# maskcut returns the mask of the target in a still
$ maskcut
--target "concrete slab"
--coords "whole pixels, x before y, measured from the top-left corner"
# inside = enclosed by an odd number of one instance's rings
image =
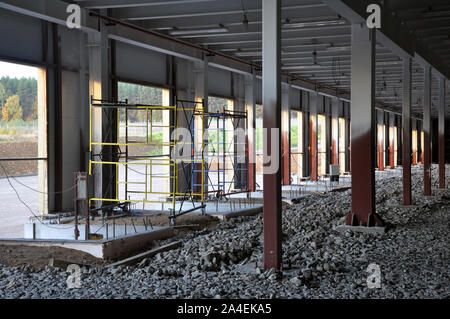
[[[219,219],[225,221],[229,219],[241,216],[252,216],[262,212],[263,208],[263,206],[262,205],[258,205],[254,207],[249,209],[243,209],[239,210],[222,212],[216,213],[210,213],[208,214]]]
[[[377,235],[381,235],[385,233],[385,227],[375,227],[355,226],[344,225],[340,225],[335,228],[335,230],[341,233],[346,233],[344,232],[348,231],[363,233]]]
[[[112,239],[92,240],[55,239],[39,239],[17,238],[12,239],[8,238],[4,238],[0,239],[0,245],[21,245],[46,247],[55,246],[82,251],[88,253],[97,258],[108,260],[116,259],[126,257],[151,245],[153,241],[165,239],[172,237],[174,234],[173,229],[168,227],[160,227],[157,229],[130,235],[118,237]]]

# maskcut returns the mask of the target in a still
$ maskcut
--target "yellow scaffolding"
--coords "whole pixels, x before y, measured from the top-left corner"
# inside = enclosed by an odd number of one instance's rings
[[[112,101],[98,100],[91,98],[90,111],[90,118],[89,175],[92,175],[94,165],[115,165],[115,195],[108,198],[90,197],[89,204],[96,201],[103,202],[128,203],[154,203],[168,204],[175,213],[176,196],[187,196],[200,198],[203,205],[204,193],[204,187],[185,189],[184,194],[179,187],[179,176],[180,166],[190,162],[191,167],[201,166],[201,180],[205,179],[203,151],[204,145],[203,136],[204,128],[204,109],[196,104],[190,108],[172,106],[133,104]],[[189,124],[193,124],[194,118],[201,118],[201,124],[200,129],[202,138],[195,138],[195,133],[190,143],[193,150],[190,158],[184,157],[181,161],[171,157],[171,150],[181,141],[170,137],[172,130],[178,128],[181,116],[188,118],[187,113],[191,114],[191,120]],[[93,137],[93,115],[96,107],[104,109],[112,109],[116,111],[117,123],[115,139],[106,141],[96,141]],[[168,117],[173,116],[175,124],[155,123],[154,116],[155,111],[165,112]],[[149,153],[134,155],[129,154],[133,148],[169,150],[168,154],[153,154]],[[144,122],[134,126],[130,120],[129,111],[135,114],[144,112]],[[109,147],[114,154],[111,158],[117,159],[117,161],[103,160],[104,147]],[[160,179],[168,181],[169,187],[154,187],[153,182]],[[141,180],[133,180],[128,177],[132,171],[135,176],[143,176]],[[146,136],[140,139],[133,130],[141,131]],[[200,151],[196,152],[194,147],[200,147]],[[121,172],[125,173],[124,178],[120,178]],[[170,134],[164,134],[164,130],[168,130]],[[162,134],[162,138],[155,138]],[[124,116],[124,122],[120,122]]]

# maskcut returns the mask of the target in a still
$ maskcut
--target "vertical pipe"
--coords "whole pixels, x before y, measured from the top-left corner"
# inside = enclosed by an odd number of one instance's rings
[[[403,185],[403,205],[411,205],[412,201],[411,196],[411,88],[412,78],[411,74],[412,62],[410,57],[403,59],[403,101],[402,110],[402,132],[403,136],[402,143],[402,163]]]
[[[439,85],[440,89],[439,90],[439,114],[438,133],[439,155],[439,188],[445,188],[445,129],[445,96],[446,92],[445,83],[445,78],[441,77]]]
[[[271,268],[280,269],[282,264],[281,227],[281,175],[280,164],[281,160],[280,147],[281,141],[279,131],[281,124],[281,80],[280,76],[281,38],[281,0],[262,0],[262,6],[263,70],[263,126],[267,131],[267,139],[262,142],[266,144],[266,149],[271,151],[271,162],[264,165],[264,192],[263,209],[264,213],[263,224],[264,246],[264,269],[270,269]],[[276,145],[272,146],[272,133],[277,137],[274,141]]]
[[[431,147],[430,143],[431,141],[430,137],[431,131],[431,81],[432,80],[431,67],[427,65],[424,70],[424,99],[423,120],[424,142],[424,196],[431,196]]]
[[[395,116],[393,113],[389,113],[389,161],[389,165],[392,169],[396,167],[396,164],[394,160],[395,156],[395,140],[394,142],[395,134]]]
[[[352,183],[352,202],[351,213],[346,217],[346,225],[377,226],[381,226],[384,224],[380,217],[375,214],[375,114],[375,103],[374,99],[375,87],[375,55],[376,33],[375,29],[369,29],[365,23],[352,25],[351,71],[351,115],[352,119],[351,132],[351,161]]]

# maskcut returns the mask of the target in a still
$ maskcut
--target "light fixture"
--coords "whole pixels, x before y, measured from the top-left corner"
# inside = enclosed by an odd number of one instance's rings
[[[333,52],[349,51],[351,48],[351,47],[347,45],[348,46],[337,46],[331,45],[326,48],[326,51]]]
[[[298,28],[311,27],[332,26],[339,25],[343,25],[347,23],[345,20],[331,20],[315,21],[311,21],[295,22],[288,19],[286,19],[286,23],[284,25],[283,23],[283,28]]]
[[[228,31],[230,30],[222,25],[218,25],[220,26],[216,28],[212,28],[192,29],[176,29],[169,31],[169,34],[174,36],[187,35],[191,35],[215,33],[221,33],[230,32]]]
[[[260,51],[240,51],[235,53],[235,56],[243,57],[258,56],[262,56],[262,52]]]
[[[297,65],[287,66],[283,66],[282,69],[289,70],[302,70],[309,69],[319,69],[323,66],[316,64],[314,65]]]

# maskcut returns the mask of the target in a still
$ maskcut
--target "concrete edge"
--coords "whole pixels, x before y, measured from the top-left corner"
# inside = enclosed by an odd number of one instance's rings
[[[252,216],[262,212],[263,208],[261,205],[261,207],[257,207],[250,209],[241,210],[229,213],[223,214],[207,214],[213,217],[215,217],[223,221],[227,221],[228,219],[243,216]]]

